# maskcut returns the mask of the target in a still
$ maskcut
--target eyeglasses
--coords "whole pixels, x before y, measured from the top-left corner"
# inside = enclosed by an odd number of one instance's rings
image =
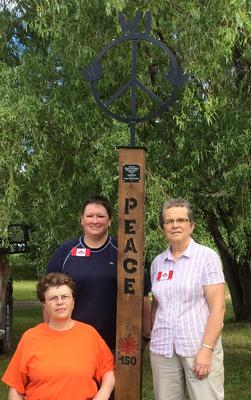
[[[173,225],[175,223],[179,224],[180,225],[181,225],[189,221],[189,219],[187,218],[178,218],[176,219],[168,219],[163,221],[163,224],[168,225]]]
[[[59,296],[61,295],[58,296],[54,295],[56,296],[52,296],[47,299],[48,302],[58,302],[60,300],[63,302],[68,302],[71,298],[72,300],[72,296],[68,295],[63,295]]]

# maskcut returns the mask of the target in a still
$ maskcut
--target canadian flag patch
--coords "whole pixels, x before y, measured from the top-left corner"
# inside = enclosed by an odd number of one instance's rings
[[[170,270],[166,272],[159,271],[157,275],[157,279],[158,281],[167,280],[171,280],[173,276],[173,270]]]
[[[73,249],[72,247],[71,254],[72,256],[87,257],[89,257],[91,254],[91,250],[88,248],[78,248],[74,247]]]

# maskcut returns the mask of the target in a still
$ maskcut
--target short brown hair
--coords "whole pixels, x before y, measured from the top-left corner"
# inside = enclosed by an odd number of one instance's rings
[[[82,214],[83,216],[86,207],[90,204],[94,204],[101,205],[105,208],[109,218],[110,220],[112,217],[112,209],[110,201],[105,197],[103,196],[97,195],[93,195],[95,196],[90,197],[84,201],[82,208]]]
[[[48,288],[52,287],[56,287],[64,285],[67,285],[71,290],[73,298],[75,298],[75,282],[66,274],[58,272],[52,272],[47,274],[40,279],[37,284],[37,298],[43,303],[45,300],[45,293]]]

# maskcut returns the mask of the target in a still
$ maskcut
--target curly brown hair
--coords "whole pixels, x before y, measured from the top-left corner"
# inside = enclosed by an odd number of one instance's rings
[[[52,287],[56,287],[64,285],[67,285],[71,290],[73,298],[75,298],[75,290],[76,286],[74,281],[66,274],[58,272],[52,272],[47,274],[40,279],[37,284],[37,297],[43,304],[45,301],[45,293],[48,288]]]

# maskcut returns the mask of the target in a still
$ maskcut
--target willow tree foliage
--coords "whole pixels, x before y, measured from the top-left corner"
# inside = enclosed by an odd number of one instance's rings
[[[91,95],[89,85],[81,78],[81,67],[89,64],[102,47],[121,34],[117,11],[123,10],[130,21],[134,18],[136,10],[152,11],[151,35],[165,43],[174,52],[187,77],[187,81],[172,108],[152,124],[146,123],[137,125],[137,145],[147,146],[146,253],[150,259],[166,246],[158,228],[158,210],[164,198],[182,196],[191,200],[196,210],[198,220],[197,239],[213,238],[223,261],[225,274],[232,298],[236,319],[251,321],[251,268],[250,261],[251,213],[250,209],[251,69],[251,6],[248,0],[181,0],[173,1],[79,0],[18,0],[11,9],[3,1],[0,14],[0,126],[1,226],[22,219],[32,227],[33,254],[42,267],[56,244],[79,231],[78,217],[83,198],[92,193],[101,192],[110,197],[116,208],[117,199],[118,161],[117,146],[130,144],[128,126],[107,118],[97,107]],[[104,58],[105,71],[104,78],[98,85],[105,100],[130,76],[130,48],[124,43]],[[165,95],[163,75],[166,67],[163,55],[144,43],[139,48],[138,78],[159,96]],[[113,106],[116,111],[128,113],[128,96]],[[139,94],[140,112],[145,113],[152,106],[147,98]]]

